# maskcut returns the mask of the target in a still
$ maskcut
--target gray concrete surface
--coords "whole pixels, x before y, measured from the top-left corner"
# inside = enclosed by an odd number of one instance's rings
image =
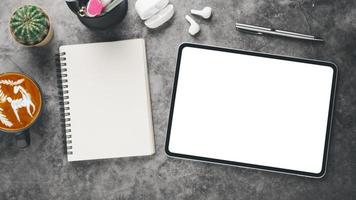
[[[84,27],[69,10],[63,0],[15,0],[3,0],[0,9],[0,72],[15,71],[22,71],[35,78],[41,86],[44,94],[44,105],[42,117],[32,129],[32,145],[22,150],[14,146],[12,135],[0,135],[0,200],[36,200],[59,199],[63,200],[86,199],[219,199],[258,199],[349,200],[356,199],[356,35],[356,2],[351,0],[205,0],[171,0],[176,8],[174,19],[160,30],[152,31],[146,29],[133,9],[135,1],[129,0],[129,13],[119,27],[104,31],[91,31]],[[331,144],[326,176],[321,179],[312,179],[253,170],[172,159],[167,157],[164,152],[169,106],[178,45],[186,41],[255,51],[333,61],[339,66],[340,73],[336,101],[336,107],[331,138]],[[116,159],[73,163],[68,163],[63,152],[62,134],[60,124],[59,108],[56,98],[57,94],[54,56],[60,45],[118,40],[141,37],[146,38],[156,146],[156,155],[149,157]],[[55,30],[55,38],[49,46],[35,49],[25,48],[13,42],[8,33],[8,19],[11,12],[18,6],[26,3],[35,3],[46,9],[52,18]],[[278,28],[324,36],[326,44],[317,44],[295,40],[242,34],[235,31],[234,25],[236,21],[264,26],[273,25]],[[197,19],[201,26],[201,33],[196,39],[187,34],[188,24],[183,17],[192,8],[201,8],[208,5],[214,9],[214,17],[209,21]]]

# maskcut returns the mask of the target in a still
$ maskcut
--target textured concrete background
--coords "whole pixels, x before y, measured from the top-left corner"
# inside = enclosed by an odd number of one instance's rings
[[[134,1],[130,0],[128,15],[120,26],[111,30],[95,32],[85,28],[67,8],[63,1],[59,0],[15,0],[3,0],[0,9],[0,72],[21,71],[33,76],[40,84],[44,93],[44,106],[42,118],[32,129],[32,146],[23,150],[16,148],[10,135],[0,136],[0,199],[64,199],[227,199],[294,199],[315,200],[338,199],[347,200],[356,199],[356,129],[356,1],[350,0],[216,0],[172,0],[176,10],[175,18],[161,30],[150,31],[145,28],[133,9]],[[170,99],[178,45],[186,41],[286,55],[334,61],[339,67],[340,72],[336,103],[336,108],[331,138],[331,145],[327,173],[323,179],[312,179],[280,174],[166,158],[164,147]],[[156,155],[149,157],[116,159],[86,162],[68,163],[63,152],[62,134],[59,124],[59,109],[56,98],[57,94],[54,56],[60,45],[69,44],[118,40],[141,37],[146,38],[156,146]],[[8,19],[11,12],[18,6],[25,3],[35,3],[45,8],[52,18],[55,30],[55,38],[49,46],[36,49],[23,48],[12,41],[8,33]],[[324,36],[326,44],[316,44],[295,40],[242,34],[235,31],[234,25],[236,21],[265,26],[273,25],[278,28]],[[201,26],[201,34],[194,39],[187,34],[188,24],[183,17],[192,8],[201,8],[208,5],[214,9],[214,17],[209,21],[197,19]]]

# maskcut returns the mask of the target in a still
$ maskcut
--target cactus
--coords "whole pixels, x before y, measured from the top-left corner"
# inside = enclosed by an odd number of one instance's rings
[[[31,46],[38,44],[44,40],[49,33],[50,29],[50,24],[49,19],[46,13],[40,8],[36,6],[30,5],[26,5],[17,9],[12,16],[10,20],[10,29],[12,34],[16,40],[18,42],[24,45]]]

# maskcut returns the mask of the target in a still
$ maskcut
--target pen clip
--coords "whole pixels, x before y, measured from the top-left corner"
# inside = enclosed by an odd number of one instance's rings
[[[263,35],[263,33],[255,31],[248,30],[239,28],[236,29],[242,32],[253,34],[258,35]]]

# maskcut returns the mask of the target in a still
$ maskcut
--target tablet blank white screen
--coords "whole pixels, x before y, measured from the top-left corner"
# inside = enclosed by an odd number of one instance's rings
[[[274,167],[313,173],[321,172],[325,140],[333,75],[333,71],[331,67],[238,54],[188,47],[184,47],[182,54],[170,136],[169,151],[175,153]]]

